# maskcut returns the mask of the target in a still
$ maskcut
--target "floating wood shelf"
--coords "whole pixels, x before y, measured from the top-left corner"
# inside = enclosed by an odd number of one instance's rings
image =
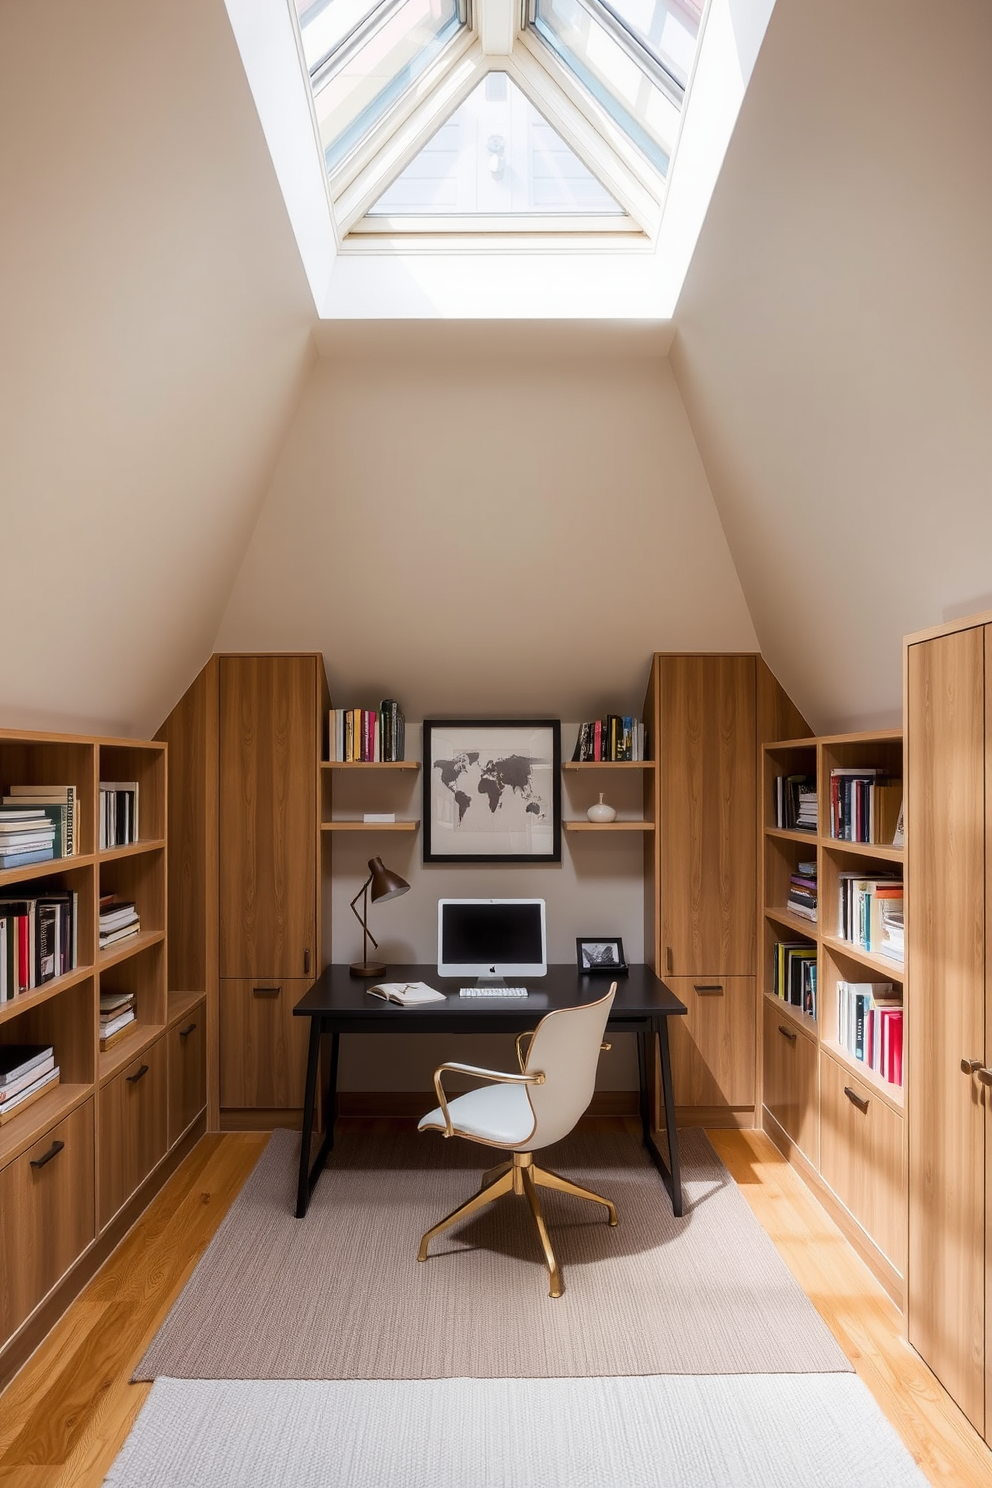
[[[650,832],[654,830],[654,823],[646,821],[618,820],[606,823],[599,823],[576,819],[563,821],[563,826],[568,831],[584,831],[599,832],[616,831],[639,832]]]
[[[416,771],[420,769],[420,762],[411,760],[398,761],[325,761],[321,762],[321,768],[325,770],[337,769],[342,770],[371,771],[384,770],[399,770]]]
[[[337,820],[321,823],[321,832],[341,831],[388,832],[404,831],[408,832],[415,831],[420,825],[419,820],[405,820],[393,822],[366,822],[355,820]]]
[[[568,761],[563,764],[563,770],[636,770],[653,769],[655,761],[650,760],[640,761]]]

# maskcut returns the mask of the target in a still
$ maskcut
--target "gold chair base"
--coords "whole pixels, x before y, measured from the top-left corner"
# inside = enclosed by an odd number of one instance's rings
[[[526,1197],[538,1232],[550,1278],[549,1297],[560,1298],[564,1289],[563,1275],[555,1257],[537,1193],[538,1186],[553,1189],[602,1205],[608,1210],[609,1224],[614,1228],[618,1222],[615,1206],[600,1195],[536,1165],[530,1152],[513,1153],[512,1161],[506,1161],[484,1173],[480,1189],[475,1195],[426,1232],[421,1240],[417,1258],[419,1262],[427,1261],[429,1241],[452,1225],[494,1202],[498,1198],[509,1192]]]

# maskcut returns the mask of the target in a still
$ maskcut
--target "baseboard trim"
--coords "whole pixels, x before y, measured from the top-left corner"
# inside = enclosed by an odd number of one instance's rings
[[[65,1311],[101,1267],[151,1201],[193,1149],[207,1130],[205,1109],[153,1170],[100,1234],[88,1247],[0,1350],[0,1391],[4,1390],[48,1334]]]
[[[767,1108],[762,1107],[762,1129],[799,1175],[879,1282],[901,1312],[905,1313],[905,1279],[825,1182],[809,1159],[785,1131]]]

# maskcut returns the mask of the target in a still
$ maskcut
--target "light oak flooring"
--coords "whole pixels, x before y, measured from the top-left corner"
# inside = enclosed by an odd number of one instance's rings
[[[127,1383],[132,1371],[265,1145],[265,1134],[243,1133],[205,1136],[0,1399],[0,1488],[98,1488],[151,1387]],[[756,1132],[721,1131],[708,1133],[756,1215],[931,1482],[992,1487],[992,1454],[901,1336],[901,1315],[822,1209],[767,1138]]]

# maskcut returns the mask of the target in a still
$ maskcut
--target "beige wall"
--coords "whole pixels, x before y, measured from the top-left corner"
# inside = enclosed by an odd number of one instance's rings
[[[0,10],[0,482],[6,639],[0,671],[0,725],[146,733],[155,728],[206,656],[313,352],[309,334],[315,315],[222,0],[180,0],[161,7],[122,0],[47,0],[43,5],[6,0]]]
[[[919,0],[878,0],[870,5],[792,0],[775,8],[678,308],[672,358],[765,657],[815,728],[825,730],[901,723],[901,640],[904,633],[992,603],[992,421],[988,409],[992,376],[992,215],[988,153],[992,122],[988,67],[992,49],[992,8],[983,0],[961,0],[939,8]]]

